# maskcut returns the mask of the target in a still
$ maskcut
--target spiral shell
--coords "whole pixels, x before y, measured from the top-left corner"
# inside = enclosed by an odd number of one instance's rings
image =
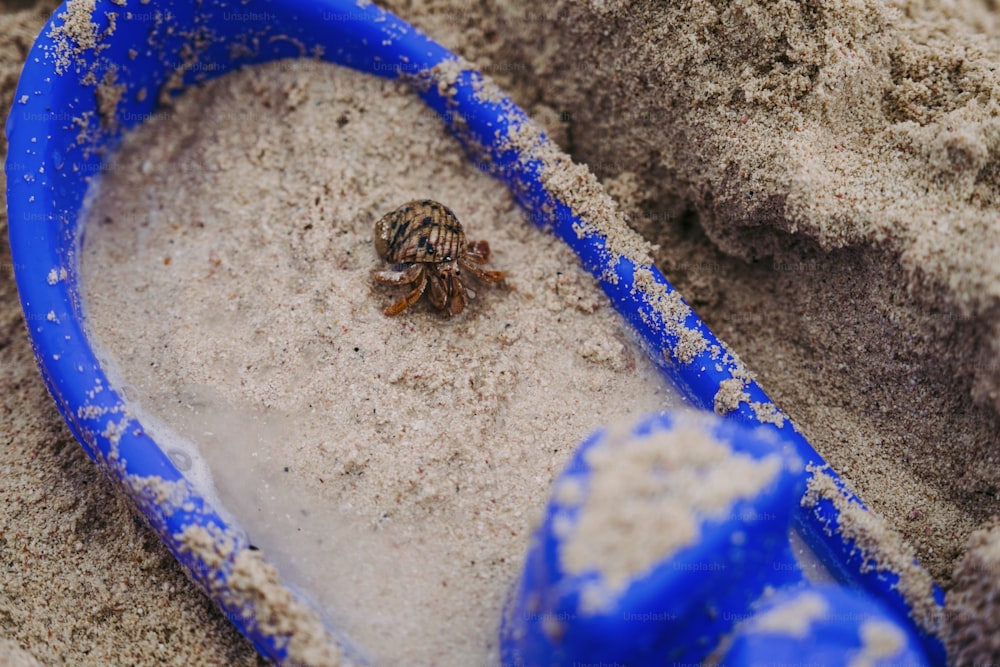
[[[450,208],[432,200],[412,200],[384,216],[375,223],[374,236],[375,249],[380,257],[391,264],[422,263],[438,263],[456,261],[467,253],[467,244],[462,226]]]

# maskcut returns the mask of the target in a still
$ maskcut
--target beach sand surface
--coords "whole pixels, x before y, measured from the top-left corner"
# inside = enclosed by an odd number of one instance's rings
[[[578,160],[588,163],[646,238],[659,245],[658,264],[715,332],[738,352],[768,392],[867,503],[914,548],[920,560],[949,593],[953,623],[949,643],[955,663],[997,662],[1000,650],[988,643],[999,622],[987,599],[996,586],[994,515],[1000,514],[999,462],[1000,290],[998,250],[1000,15],[991,1],[793,3],[789,2],[559,3],[541,11],[526,2],[510,0],[472,6],[463,2],[389,2],[389,7],[483,69]],[[198,591],[82,453],[59,418],[32,361],[5,245],[0,250],[0,560],[0,636],[44,664],[256,664],[260,659]],[[9,109],[21,62],[54,4],[7,3],[0,15],[0,101]]]

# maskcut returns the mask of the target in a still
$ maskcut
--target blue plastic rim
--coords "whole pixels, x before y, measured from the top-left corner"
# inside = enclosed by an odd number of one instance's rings
[[[151,115],[161,97],[245,65],[290,57],[318,58],[384,77],[407,79],[475,159],[508,185],[532,221],[556,234],[572,247],[671,381],[693,405],[712,411],[722,387],[737,388],[737,403],[726,408],[728,418],[776,431],[815,472],[826,463],[765,394],[742,365],[683,302],[647,256],[619,254],[600,226],[572,209],[566,193],[558,193],[546,180],[544,159],[559,152],[508,97],[479,94],[487,81],[453,54],[395,16],[363,0],[251,0],[247,2],[167,0],[98,0],[92,12],[75,0],[62,5],[46,25],[27,58],[6,128],[9,234],[15,277],[36,359],[61,415],[89,455],[126,491],[185,568],[265,656],[286,659],[290,637],[270,633],[245,600],[226,585],[237,562],[250,546],[204,501],[129,412],[119,392],[109,384],[87,339],[81,312],[77,259],[85,193],[123,132]],[[793,521],[804,539],[845,583],[871,593],[913,626],[934,662],[945,662],[935,623],[916,620],[896,572],[872,565],[870,554],[836,530],[842,516],[832,499],[822,498],[810,507],[797,507]],[[194,528],[215,542],[218,558],[206,559],[183,539]],[[824,473],[840,487],[840,504],[864,507],[831,470]],[[692,340],[700,342],[687,353],[678,352]],[[939,605],[944,597],[936,587],[932,594]],[[165,484],[172,501],[163,503]]]

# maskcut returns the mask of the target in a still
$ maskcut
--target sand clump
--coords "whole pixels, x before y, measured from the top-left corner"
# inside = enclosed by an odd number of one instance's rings
[[[330,65],[302,60],[252,67],[189,91],[166,112],[125,138],[94,198],[82,254],[81,271],[88,326],[104,348],[104,364],[143,410],[166,426],[151,430],[175,458],[183,450],[194,468],[207,461],[223,504],[285,575],[329,609],[332,623],[383,664],[471,664],[495,660],[499,615],[554,477],[578,441],[603,422],[677,404],[676,394],[626,333],[624,324],[566,246],[528,224],[505,186],[470,164],[438,118],[406,86]],[[471,240],[487,239],[495,253],[489,267],[506,271],[506,286],[479,285],[462,315],[448,319],[423,300],[392,319],[381,311],[408,289],[374,283],[372,273],[386,267],[373,250],[373,224],[405,201],[427,197],[452,207]]]
[[[771,609],[756,616],[752,622],[753,631],[779,633],[803,639],[810,637],[812,633],[812,625],[815,621],[827,618],[831,610],[825,599],[820,595],[807,591],[782,605]]]

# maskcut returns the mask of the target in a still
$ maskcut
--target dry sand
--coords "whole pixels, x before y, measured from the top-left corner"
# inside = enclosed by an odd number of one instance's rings
[[[960,587],[951,597],[975,613],[957,616],[954,650],[972,647],[997,624],[996,609],[971,592],[998,579],[992,551],[1000,539],[980,532],[963,559],[968,537],[998,513],[997,321],[998,95],[1000,15],[991,1],[948,2],[712,3],[567,3],[541,12],[528,3],[514,0],[473,7],[456,0],[386,4],[485,70],[600,177],[631,214],[638,229],[661,247],[658,262],[714,331],[740,353],[766,389],[865,500],[901,532],[942,585]],[[0,632],[46,664],[101,664],[115,659],[134,664],[255,664],[252,651],[184,578],[163,549],[99,477],[62,425],[33,366],[4,248],[0,253],[0,384],[3,457],[0,497]],[[0,93],[8,109],[20,63],[52,5],[42,3],[0,16]],[[960,654],[964,661],[997,662],[997,648]]]

